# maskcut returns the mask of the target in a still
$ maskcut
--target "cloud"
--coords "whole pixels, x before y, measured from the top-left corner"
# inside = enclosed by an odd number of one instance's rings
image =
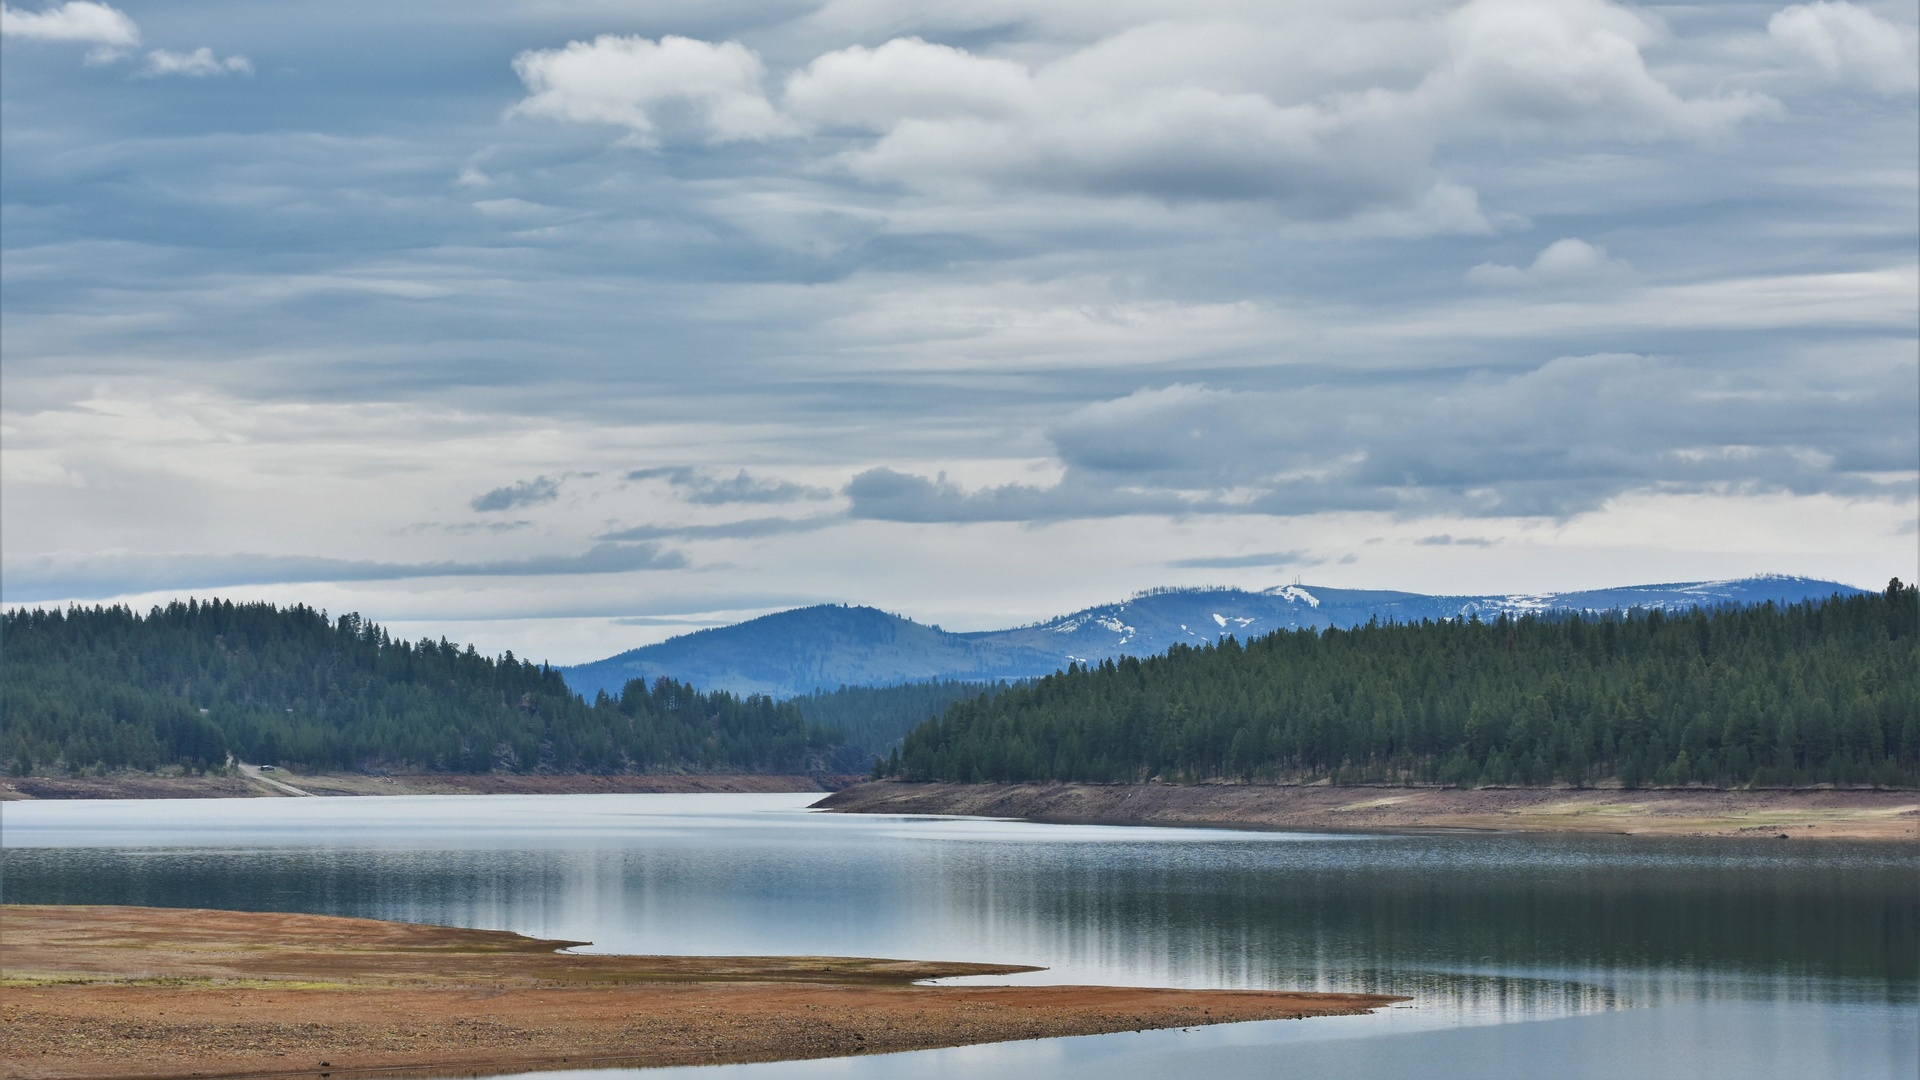
[[[1473,0],[1446,17],[1447,58],[1413,95],[1428,114],[1457,137],[1474,133],[1572,140],[1689,138],[1716,134],[1755,114],[1771,111],[1776,104],[1762,95],[1740,92],[1688,99],[1648,71],[1641,49],[1666,37],[1664,28],[1649,16],[1606,0]]]
[[[1258,553],[1231,556],[1186,558],[1169,561],[1166,565],[1173,568],[1212,569],[1254,568],[1318,565],[1321,561],[1301,551]]]
[[[510,110],[510,115],[626,127],[638,145],[658,145],[663,129],[713,143],[764,139],[793,131],[791,123],[774,110],[764,93],[765,69],[759,57],[735,40],[714,44],[669,34],[657,40],[603,34],[590,42],[574,41],[559,49],[531,50],[516,55],[512,65],[530,94]]]
[[[520,481],[504,487],[493,489],[472,499],[470,503],[472,510],[479,512],[494,512],[554,501],[558,497],[561,481],[543,476],[530,480]]]
[[[1467,272],[1467,280],[1484,286],[1508,288],[1605,284],[1630,278],[1633,270],[1626,262],[1610,257],[1605,248],[1572,237],[1554,242],[1542,250],[1528,268],[1489,263],[1478,264]]]
[[[1340,216],[1367,205],[1417,200],[1434,182],[1427,165],[1424,140],[1340,107],[1278,105],[1256,94],[1226,93],[1199,87],[1174,87],[1116,102],[1094,93],[1079,95],[1020,123],[999,123],[971,118],[917,119],[899,124],[869,149],[846,156],[847,167],[857,176],[937,191],[963,183],[1108,196],[1145,195],[1168,200],[1268,200],[1288,205],[1308,217]]]
[[[37,13],[25,12],[0,4],[0,36],[49,41],[89,43],[114,49],[136,48],[141,42],[139,27],[126,14],[108,5],[87,0],[72,1]]]
[[[1658,35],[1642,15],[1599,0],[1474,0],[1445,19],[1440,59],[1415,86],[1285,95],[1261,84],[1260,74],[1217,68],[1216,58],[1239,54],[1245,27],[1145,27],[1032,71],[916,41],[826,55],[790,84],[817,123],[855,124],[881,134],[875,145],[842,156],[855,176],[938,189],[959,181],[1180,198],[1269,199],[1311,215],[1345,215],[1360,208],[1432,198],[1434,150],[1441,144],[1491,135],[1533,138],[1684,138],[1720,132],[1769,104],[1754,94],[1685,99],[1648,72],[1639,50]],[[925,91],[924,80],[937,70],[956,93]]]
[[[163,590],[310,582],[367,582],[456,577],[509,577],[608,574],[685,568],[685,557],[650,543],[626,544],[600,543],[580,554],[470,562],[452,561],[412,563],[247,553],[223,554],[133,554],[45,556],[9,562],[0,576],[7,603],[105,597]]]
[[[1304,20],[1293,26],[1222,20],[1137,26],[1035,64],[908,36],[828,51],[789,73],[778,103],[768,97],[762,60],[740,43],[610,36],[521,54],[514,65],[531,94],[512,110],[518,114],[626,127],[646,145],[657,145],[663,107],[678,106],[686,135],[712,142],[812,136],[801,151],[863,183],[975,199],[1000,191],[1191,201],[1264,201],[1309,220],[1387,213],[1388,232],[1490,231],[1471,190],[1441,175],[1434,162],[1441,146],[1493,137],[1565,141],[1685,139],[1713,135],[1772,107],[1772,100],[1746,92],[1687,97],[1650,73],[1640,50],[1664,34],[1650,18],[1604,0],[1473,0],[1439,20]]]
[[[1795,4],[1776,13],[1768,21],[1767,34],[1784,51],[1818,71],[1827,81],[1862,86],[1888,98],[1910,93],[1920,85],[1920,37],[1911,26],[1897,25],[1869,10],[1844,1],[1819,0],[1812,4]]]
[[[152,77],[178,75],[197,78],[234,73],[253,74],[253,64],[244,55],[232,55],[222,59],[216,58],[210,47],[201,47],[190,53],[179,53],[161,49],[150,51],[141,74]]]
[[[848,0],[831,26],[797,10],[708,6],[692,17],[642,5],[613,16],[536,4],[484,34],[458,4],[371,6],[346,19],[292,4],[240,26],[207,5],[145,6],[138,47],[6,38],[6,556],[78,551],[322,553],[376,562],[466,560],[539,543],[575,554],[604,536],[729,554],[696,580],[846,599],[899,590],[927,611],[984,613],[1122,583],[1171,559],[1293,549],[1363,552],[1362,571],[1406,577],[1423,560],[1552,582],[1532,541],[1489,549],[1413,545],[1425,534],[1500,536],[1475,515],[1599,513],[1622,550],[1681,575],[1661,545],[1706,562],[1728,548],[1788,552],[1785,568],[1912,556],[1876,538],[1899,477],[1913,490],[1915,100],[1849,80],[1862,43],[1827,26],[1836,67],[1799,46],[1783,0],[1755,8],[1394,0],[1340,5],[1047,1],[966,9]],[[359,587],[412,610],[590,602],[637,612],[669,575]],[[611,88],[565,69],[557,55],[605,30],[655,43],[608,58],[659,77],[676,32],[712,77]],[[256,55],[266,95],[234,76],[134,81],[149,49]],[[528,467],[559,480],[567,497],[497,512],[421,513],[452,496],[525,480]],[[1800,506],[1748,531],[1633,513],[1646,502]],[[1559,275],[1541,248],[1575,237],[1634,277]],[[763,121],[727,143],[710,111],[730,99]],[[501,114],[541,95],[508,65],[525,48],[554,112]],[[1906,42],[1913,6],[1857,0]],[[133,49],[110,78],[77,62],[94,47]],[[653,463],[707,468],[623,486],[625,468]],[[1483,262],[1527,283],[1489,290],[1462,276]],[[629,110],[604,123],[568,119],[594,100]],[[636,109],[656,150],[621,149]],[[429,515],[473,530],[395,534]],[[63,0],[6,0],[30,11],[63,10]]]
[[[755,539],[770,536],[811,532],[844,523],[847,519],[843,515],[833,514],[798,519],[770,517],[715,524],[645,525],[634,526],[607,533],[597,538],[604,541],[643,541],[667,539],[707,540],[712,539]]]
[[[135,21],[117,8],[87,0],[75,0],[38,13],[26,12],[0,4],[0,35],[33,40],[86,43],[97,46],[87,55],[88,64],[105,64],[124,59],[130,50],[141,45],[141,33]],[[139,75],[150,77],[173,75],[200,77],[233,73],[253,73],[253,65],[248,58],[239,54],[217,59],[210,47],[202,47],[186,53],[157,48],[149,52]]]
[[[396,534],[415,534],[430,531],[459,535],[469,535],[479,533],[505,533],[533,527],[534,522],[522,519],[509,521],[441,523],[418,523],[395,530]]]
[[[1501,540],[1482,537],[1456,537],[1450,534],[1435,534],[1415,539],[1414,544],[1421,546],[1464,546],[1484,548],[1498,545]]]
[[[929,191],[1018,189],[1100,196],[1146,195],[1167,200],[1263,200],[1288,205],[1309,216],[1344,215],[1363,205],[1417,201],[1437,182],[1427,161],[1431,143],[1413,124],[1402,99],[1376,96],[1277,101],[1252,80],[1212,70],[1212,55],[1235,28],[1163,28],[1121,35],[1036,69],[914,39],[896,39],[873,51],[858,47],[822,56],[788,82],[787,104],[817,126],[866,131],[877,139],[839,155],[840,165],[859,179]]]
[[[677,614],[618,617],[610,620],[614,625],[638,627],[668,627],[684,633],[689,629],[727,626],[738,622],[738,618],[724,617],[699,617]]]
[[[664,479],[679,492],[680,497],[687,502],[706,505],[737,503],[780,503],[831,498],[833,493],[828,489],[781,480],[755,477],[743,470],[730,477],[689,467],[679,466],[633,470],[626,475],[628,480]]]
[[[1223,390],[1199,384],[1173,384],[1078,408],[1047,429],[1065,474],[1051,489],[1016,484],[970,492],[948,480],[877,468],[860,473],[846,488],[852,517],[917,522],[1022,521],[1182,513],[1301,515],[1337,510],[1380,510],[1408,514],[1560,517],[1591,510],[1628,491],[1825,493],[1871,498],[1906,498],[1920,441],[1909,420],[1920,404],[1909,368],[1895,364],[1846,375],[1844,390],[1819,369],[1711,374],[1651,356],[1605,354],[1561,358],[1526,372],[1470,377],[1438,391],[1421,375],[1306,387],[1288,392]]]
[[[1040,103],[1027,67],[1011,61],[976,56],[964,50],[911,37],[893,39],[874,49],[858,45],[822,55],[787,80],[783,105],[791,115],[813,126],[883,134],[905,121],[958,118],[1011,118],[1034,110]]]
[[[1064,483],[1048,489],[1015,483],[969,492],[942,473],[932,479],[879,466],[856,474],[843,491],[853,502],[848,513],[851,518],[921,523],[952,522],[1040,521],[1119,516],[1141,513],[1180,513],[1195,507],[1171,493],[1151,494]]]

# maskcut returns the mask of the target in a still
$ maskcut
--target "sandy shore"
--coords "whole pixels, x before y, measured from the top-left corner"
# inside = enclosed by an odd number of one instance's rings
[[[0,1078],[219,1077],[404,1072],[419,1075],[466,1075],[564,1067],[711,1064],[822,1057],[1251,1020],[1358,1014],[1402,999],[1365,995],[1048,986],[961,987],[912,985],[917,979],[1033,970],[1011,966],[816,957],[636,957],[555,953],[569,944],[511,934],[315,916],[153,908],[0,906]]]
[[[306,774],[277,771],[269,774],[278,784],[247,776],[165,776],[126,772],[100,777],[17,777],[0,780],[0,801],[36,799],[137,799],[291,797],[288,787],[317,796],[459,794],[689,793],[698,792],[829,792],[852,784],[858,777],[830,775],[698,774],[634,774],[612,775],[564,774],[410,774],[376,775],[345,773]]]
[[[821,809],[854,813],[966,815],[1016,818],[1049,822],[1228,826],[1319,831],[1508,830],[1674,836],[1728,836],[1920,841],[1920,791],[1778,790],[1746,792],[1693,789],[1638,790],[1480,789],[1250,785],[918,784],[884,781],[858,785],[830,795],[814,805]]]

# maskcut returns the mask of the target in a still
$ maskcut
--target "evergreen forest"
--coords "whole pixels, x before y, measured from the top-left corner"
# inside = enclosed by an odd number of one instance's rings
[[[1007,682],[974,682],[947,679],[882,686],[843,686],[831,691],[823,690],[791,699],[808,723],[838,731],[849,746],[873,748],[883,754],[902,739],[906,732],[944,714],[953,704],[1003,692]]]
[[[307,769],[600,772],[698,770],[790,773],[863,771],[873,751],[846,746],[838,730],[810,723],[794,703],[699,690],[670,679],[629,682],[616,698],[600,692],[591,703],[570,691],[557,670],[512,656],[489,657],[442,640],[396,641],[381,627],[350,614],[333,619],[309,607],[188,600],[138,614],[124,607],[16,610],[0,616],[0,759],[12,773],[178,767],[194,772],[226,766],[228,758]]]
[[[875,774],[912,780],[1113,782],[1239,780],[1479,784],[1788,785],[1816,784],[1916,786],[1920,776],[1920,596],[1896,579],[1886,591],[1793,606],[1449,621],[1296,631],[1078,667],[954,707],[908,734],[900,750],[875,765]]]

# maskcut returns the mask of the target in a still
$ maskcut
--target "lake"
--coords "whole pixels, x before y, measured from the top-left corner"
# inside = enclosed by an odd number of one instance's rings
[[[1920,1074],[1920,852],[1913,845],[1494,834],[1346,835],[1048,825],[988,820],[838,815],[807,812],[814,795],[461,796],[0,804],[0,898],[11,903],[112,903],[312,912],[498,929],[591,942],[590,951],[701,954],[828,954],[1037,964],[1048,970],[1013,981],[1371,991],[1412,995],[1410,1004],[1369,1015],[1025,1042],[877,1057],[644,1072],[716,1080],[985,1075],[1056,1078],[1341,1076],[1345,1077],[1913,1077]]]

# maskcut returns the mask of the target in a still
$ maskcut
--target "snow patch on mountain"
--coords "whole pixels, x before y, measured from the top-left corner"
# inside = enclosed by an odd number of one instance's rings
[[[1312,593],[1298,585],[1286,585],[1267,590],[1267,594],[1295,602],[1303,602],[1313,608],[1319,608],[1320,600]]]
[[[1542,612],[1552,609],[1556,598],[1555,594],[1509,594],[1503,598],[1505,610],[1516,613]]]
[[[943,678],[982,681],[1045,675],[1064,666],[1163,653],[1173,645],[1203,645],[1233,633],[1245,640],[1276,630],[1329,629],[1389,623],[1658,609],[1672,611],[1765,603],[1794,604],[1862,592],[1837,582],[1772,575],[1756,578],[1656,584],[1574,592],[1459,596],[1285,585],[1258,592],[1227,588],[1161,589],[1024,627],[956,635],[873,609],[830,605],[783,612],[734,626],[707,630],[562,671],[573,688],[590,696],[599,688],[617,694],[628,679],[671,675],[701,688],[788,696],[841,685],[868,686]]]

